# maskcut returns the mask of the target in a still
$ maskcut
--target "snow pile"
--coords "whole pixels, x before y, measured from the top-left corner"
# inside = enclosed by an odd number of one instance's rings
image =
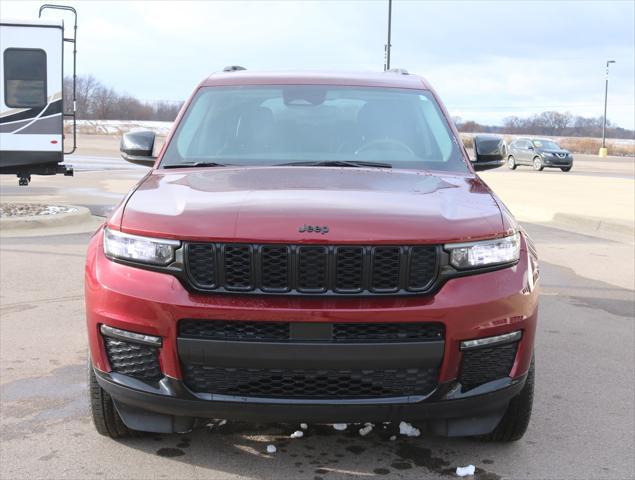
[[[302,423],[301,422],[300,427],[302,430],[306,430],[308,428],[308,424],[304,423]]]
[[[371,432],[373,428],[373,424],[371,423],[366,423],[364,427],[360,428],[359,431],[360,436],[364,436]]]
[[[456,475],[460,477],[469,476],[473,476],[475,472],[475,466],[473,465],[469,465],[465,467],[457,467],[456,471]]]
[[[277,449],[275,446],[276,445],[269,444],[271,445],[267,445],[266,449],[267,453],[271,454],[276,453]]]
[[[347,424],[343,423],[335,423],[337,424],[333,424],[333,428],[338,431],[342,431],[346,430],[347,426]]]
[[[43,216],[56,215],[70,213],[74,213],[78,211],[78,209],[73,207],[57,205],[34,204],[22,203],[3,203],[0,207],[0,217],[4,218],[7,217]]]
[[[400,422],[399,427],[400,434],[405,435],[409,437],[419,437],[420,435],[420,430],[414,427],[409,423],[405,422],[401,421],[403,422]]]
[[[300,430],[293,432],[290,436],[290,438],[301,438],[304,436],[304,432]]]
[[[174,122],[150,121],[111,120],[77,120],[77,129],[78,133],[93,134],[120,135],[136,129],[153,130],[157,135],[164,136],[168,134]]]

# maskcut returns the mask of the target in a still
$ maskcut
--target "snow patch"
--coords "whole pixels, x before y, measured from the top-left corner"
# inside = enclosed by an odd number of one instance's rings
[[[269,444],[271,445],[267,445],[266,449],[267,453],[271,454],[276,453],[277,449],[275,446],[276,445]]]
[[[300,430],[293,432],[290,436],[290,438],[301,438],[304,436],[304,432]]]
[[[343,423],[335,423],[337,424],[333,424],[333,428],[338,431],[342,431],[346,430],[347,426],[347,424]]]
[[[405,435],[409,437],[419,437],[420,435],[420,430],[412,426],[410,423],[401,421],[403,422],[400,422],[399,427],[400,434]]]
[[[457,467],[456,470],[456,475],[460,477],[469,476],[473,476],[475,472],[475,466],[473,465],[467,465],[469,466],[461,467]]]

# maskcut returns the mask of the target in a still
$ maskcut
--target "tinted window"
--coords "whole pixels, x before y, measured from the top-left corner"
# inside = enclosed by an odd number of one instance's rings
[[[7,49],[4,53],[5,104],[9,107],[17,108],[45,106],[47,102],[46,79],[46,55],[44,51],[39,49]]]
[[[304,161],[367,161],[387,163],[396,168],[431,169],[450,171],[467,171],[459,146],[433,96],[428,91],[416,90],[310,85],[279,86],[209,87],[199,90],[170,142],[162,161],[162,166],[204,161],[236,165],[279,165],[284,163]]]
[[[561,148],[558,144],[552,141],[548,140],[534,140],[533,143],[536,147],[545,149],[554,150],[560,150]]]

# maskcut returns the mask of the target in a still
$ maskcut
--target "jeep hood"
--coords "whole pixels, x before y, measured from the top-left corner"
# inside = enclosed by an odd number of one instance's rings
[[[515,227],[501,211],[489,188],[477,177],[471,174],[431,174],[412,170],[349,168],[302,167],[263,167],[235,168],[156,170],[144,179],[126,203],[120,226],[124,232],[188,240],[207,240],[239,242],[265,242],[394,243],[423,243],[461,241],[499,236]],[[328,233],[299,231],[303,225],[328,226]]]

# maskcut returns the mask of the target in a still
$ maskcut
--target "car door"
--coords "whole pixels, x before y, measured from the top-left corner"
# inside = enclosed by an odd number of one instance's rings
[[[520,150],[521,152],[521,159],[520,163],[526,165],[530,165],[532,161],[533,157],[533,147],[532,143],[528,140],[523,140],[522,145]]]
[[[510,155],[513,155],[516,163],[517,165],[523,152],[522,151],[522,140],[516,139],[510,145]]]

